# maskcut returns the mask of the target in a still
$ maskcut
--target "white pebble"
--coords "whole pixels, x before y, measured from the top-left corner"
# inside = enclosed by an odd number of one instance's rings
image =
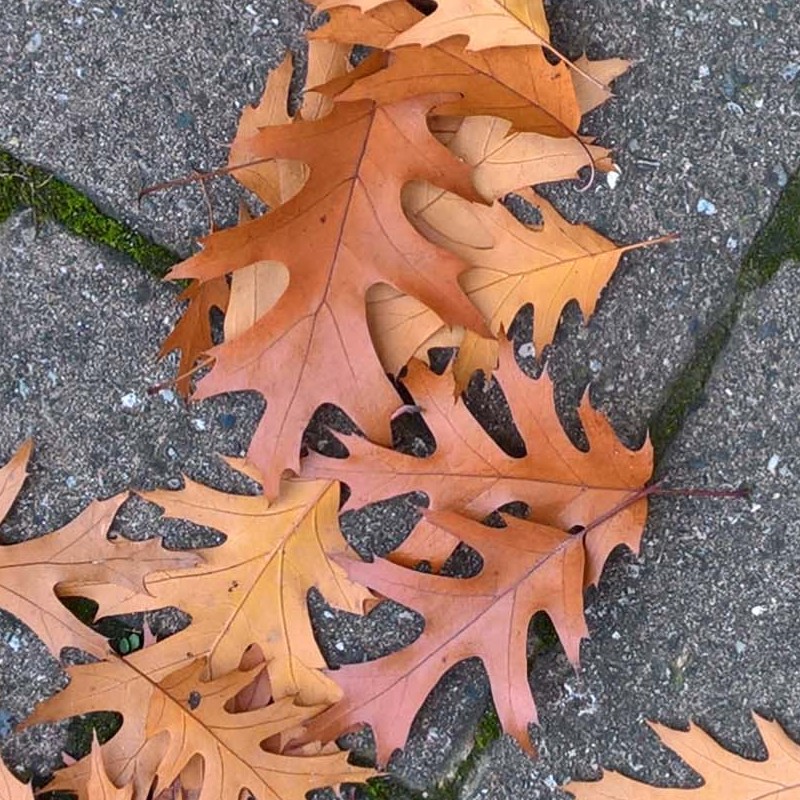
[[[697,212],[709,216],[717,215],[717,208],[715,204],[706,198],[699,198],[697,205]]]
[[[41,48],[43,39],[41,33],[37,31],[33,33],[33,34],[25,46],[25,51],[31,54],[37,52]]]
[[[777,466],[780,462],[781,458],[777,454],[773,454],[770,458],[767,465],[767,469],[773,476],[776,475]]]
[[[756,617],[759,617],[766,613],[768,609],[763,606],[754,606],[751,610],[751,614]]]
[[[203,419],[197,418],[192,418],[190,423],[195,430],[200,431],[205,431],[207,427],[206,423]]]
[[[617,170],[613,170],[606,173],[606,182],[610,189],[614,190],[618,184],[620,179],[620,174]]]
[[[163,402],[170,404],[174,402],[176,397],[174,392],[170,389],[163,389],[159,391],[159,396]]]
[[[739,243],[737,238],[732,236],[727,239],[726,246],[730,252],[734,252],[738,247]]]
[[[120,401],[123,408],[130,410],[137,408],[141,405],[141,398],[134,392],[130,392],[121,397]]]
[[[518,349],[518,356],[521,358],[535,358],[535,348],[532,342],[524,342]]]
[[[340,642],[336,642],[334,646],[337,651],[342,652],[346,649],[344,643]]]
[[[736,641],[735,645],[735,649],[737,653],[737,654],[741,655],[745,652],[746,648],[746,644],[740,641]]]
[[[707,65],[703,64],[698,67],[698,77],[702,79],[708,77],[710,74],[710,69]]]

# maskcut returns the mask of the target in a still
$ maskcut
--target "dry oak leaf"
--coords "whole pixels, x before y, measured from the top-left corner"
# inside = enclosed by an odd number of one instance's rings
[[[341,567],[331,559],[352,553],[338,528],[339,484],[324,480],[283,480],[278,500],[271,502],[263,495],[237,495],[225,493],[187,479],[184,490],[142,492],[144,498],[164,508],[166,517],[183,519],[223,532],[227,540],[219,546],[203,550],[203,562],[195,569],[150,574],[146,580],[146,598],[108,586],[85,587],[84,594],[97,602],[101,616],[123,614],[175,606],[190,614],[193,621],[183,631],[128,656],[136,668],[156,678],[201,656],[207,656],[210,676],[215,679],[239,667],[244,651],[256,644],[267,662],[272,694],[277,699],[294,695],[305,705],[333,703],[340,696],[336,685],[322,674],[326,664],[315,641],[307,606],[307,593],[316,587],[329,601],[356,614],[363,613],[364,603],[373,597],[367,590],[349,581]],[[229,459],[228,464],[258,481],[258,474],[241,460]]]
[[[404,191],[404,207],[410,220],[425,237],[461,257],[471,267],[459,281],[476,307],[481,311],[495,337],[509,328],[520,308],[528,303],[534,306],[533,344],[538,357],[553,338],[563,310],[572,299],[577,301],[586,323],[592,315],[601,292],[616,270],[623,254],[644,245],[618,246],[584,224],[568,224],[548,202],[526,189],[519,194],[538,208],[543,221],[539,227],[527,227],[498,201],[489,207],[472,204],[429,185],[413,183]],[[370,324],[384,363],[396,371],[422,348],[459,345],[465,331],[443,326],[434,313],[413,299],[386,291],[371,295]],[[454,369],[459,395],[474,371],[482,367],[488,376],[497,361],[498,344],[490,340],[476,360],[467,346],[459,352]]]
[[[490,115],[507,119],[518,130],[578,139],[577,130],[581,115],[570,70],[564,63],[551,65],[539,47],[508,48],[500,47],[478,53],[467,52],[456,40],[450,40],[428,48],[404,47],[380,56],[384,68],[376,71],[372,65],[361,65],[349,74],[314,88],[319,92],[346,101],[370,99],[382,105],[436,92],[453,94],[430,107],[435,114],[458,116]],[[348,43],[361,43],[378,48],[383,46],[392,31],[402,30],[421,15],[403,0],[394,1],[364,16],[353,8],[334,9],[331,13],[331,21],[313,33],[312,37]]]
[[[689,789],[652,787],[614,772],[606,772],[599,782],[572,782],[563,787],[578,800],[678,800],[720,800],[797,800],[800,796],[800,747],[788,737],[779,724],[754,715],[754,719],[769,755],[765,761],[755,761],[743,758],[723,748],[697,726],[691,725],[687,732],[679,731],[660,725],[651,725],[663,743],[681,757],[703,780],[702,786]]]
[[[432,307],[446,323],[486,332],[482,319],[458,285],[458,278],[466,266],[461,260],[421,238],[401,212],[401,187],[412,180],[425,180],[466,197],[478,199],[470,182],[470,169],[456,158],[427,131],[425,114],[438,98],[425,97],[379,108],[371,102],[337,103],[331,113],[319,120],[265,128],[254,137],[252,148],[262,158],[297,159],[310,167],[310,178],[296,196],[270,213],[245,224],[208,236],[201,252],[174,268],[170,277],[208,281],[261,261],[279,261],[288,268],[290,282],[278,301],[249,330],[209,351],[216,360],[209,374],[198,383],[197,398],[230,391],[256,390],[269,404],[247,453],[264,475],[264,492],[274,498],[283,470],[298,470],[301,434],[315,410],[324,403],[333,403],[344,409],[369,436],[383,442],[390,441],[389,416],[399,402],[375,352],[366,319],[366,293],[372,284],[384,282]]]
[[[195,554],[171,553],[163,548],[159,540],[136,543],[120,538],[109,540],[107,534],[119,508],[128,496],[122,494],[103,501],[94,501],[72,521],[57,531],[29,541],[0,546],[0,608],[12,614],[35,632],[56,657],[64,647],[78,647],[99,658],[104,657],[110,649],[106,638],[82,624],[58,599],[71,593],[80,594],[83,586],[105,584],[139,597],[145,594],[145,580],[149,574],[163,570],[176,570],[195,565],[199,559]],[[0,471],[0,511],[7,512],[23,483],[32,446],[28,441]]]
[[[213,344],[210,320],[211,309],[215,307],[224,313],[228,307],[229,289],[225,276],[203,284],[194,281],[178,296],[178,301],[187,301],[188,305],[168,337],[164,342],[159,353],[159,359],[176,349],[181,352],[178,370],[178,376],[175,382],[176,390],[185,397],[190,393],[191,372],[200,356],[209,350]]]
[[[451,374],[437,376],[419,362],[412,361],[404,382],[437,442],[434,454],[422,459],[383,447],[358,436],[339,436],[351,455],[345,459],[332,459],[313,452],[304,460],[303,473],[318,478],[335,476],[352,490],[344,510],[412,492],[424,492],[432,509],[455,510],[479,520],[511,501],[528,503],[531,520],[565,530],[589,525],[626,502],[645,485],[652,473],[653,451],[648,438],[639,450],[629,450],[618,439],[606,417],[591,406],[587,394],[580,405],[579,416],[589,444],[588,452],[578,449],[567,436],[556,413],[552,382],[546,373],[536,380],[526,377],[515,363],[512,346],[504,337],[500,340],[500,364],[495,374],[527,451],[521,459],[509,456],[489,436],[462,402],[453,402]],[[620,543],[637,552],[647,513],[647,499],[642,497],[597,527],[587,545],[586,584],[596,583],[609,552]],[[422,520],[392,557],[409,564],[425,559],[438,569],[457,544],[457,539],[443,536]]]
[[[134,787],[132,783],[118,788],[110,779],[105,767],[101,748],[95,734],[91,750],[87,760],[89,761],[89,773],[86,788],[86,795],[93,800],[134,800]]]
[[[22,783],[6,766],[0,757],[0,796],[1,800],[34,800],[34,795],[30,783]],[[3,495],[0,490],[0,497]]]
[[[384,46],[393,48],[409,45],[429,46],[453,37],[467,37],[469,50],[483,50],[500,47],[520,47],[533,45],[552,49],[549,41],[550,31],[542,0],[438,0],[432,13],[421,17],[412,27],[403,30]],[[360,12],[366,13],[382,7],[394,0],[325,0],[317,7],[328,12],[343,6],[356,6]]]
[[[505,529],[490,528],[453,512],[429,512],[427,521],[449,539],[457,538],[476,550],[482,558],[482,569],[476,576],[465,579],[426,574],[379,559],[370,564],[352,560],[347,566],[349,576],[369,586],[383,596],[419,612],[425,619],[424,631],[408,648],[368,663],[345,666],[333,673],[345,694],[341,701],[310,722],[307,737],[330,739],[361,723],[371,724],[376,740],[379,763],[385,763],[395,748],[402,747],[418,709],[444,673],[463,659],[480,657],[488,673],[495,707],[504,730],[532,752],[527,726],[537,718],[528,678],[527,637],[530,618],[539,610],[547,611],[572,663],[577,665],[580,641],[587,633],[583,612],[584,534],[573,536],[554,528],[507,517]]]
[[[157,791],[171,785],[198,754],[203,760],[203,783],[198,800],[237,800],[245,789],[258,800],[303,800],[309,790],[349,782],[360,782],[374,775],[373,771],[349,765],[345,752],[299,757],[270,752],[262,747],[262,743],[300,726],[323,706],[300,707],[289,697],[252,711],[231,713],[227,706],[235,695],[255,679],[262,666],[250,671],[235,671],[208,683],[200,678],[207,668],[202,659],[181,668],[158,681],[137,669],[129,660],[115,659],[67,668],[71,682],[65,690],[41,704],[26,724],[47,721],[97,711],[118,711],[124,718],[120,731],[103,746],[108,774],[117,783],[133,781],[136,797],[145,797],[155,778]],[[85,759],[57,773],[52,787],[76,790],[81,798],[95,799],[81,788],[85,783]]]

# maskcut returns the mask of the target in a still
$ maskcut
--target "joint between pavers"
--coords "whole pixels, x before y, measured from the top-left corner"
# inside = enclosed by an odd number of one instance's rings
[[[690,415],[702,402],[708,382],[721,355],[724,351],[746,301],[753,292],[769,284],[777,274],[782,265],[791,261],[800,261],[800,171],[788,183],[771,216],[754,240],[743,262],[736,280],[733,297],[726,308],[709,327],[691,359],[668,389],[665,400],[653,416],[649,427],[656,454],[656,469]]]
[[[31,209],[38,223],[40,219],[54,221],[79,238],[108,247],[128,257],[154,277],[161,279],[180,258],[176,253],[139,233],[129,226],[102,211],[89,196],[44,169],[20,160],[0,148],[0,224],[17,211]]]

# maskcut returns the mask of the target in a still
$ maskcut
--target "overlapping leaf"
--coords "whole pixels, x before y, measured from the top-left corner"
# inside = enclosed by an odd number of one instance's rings
[[[505,504],[519,500],[530,505],[532,520],[564,530],[588,525],[625,502],[644,485],[651,475],[653,456],[649,440],[637,451],[627,449],[618,439],[606,418],[584,398],[578,413],[589,443],[588,451],[579,450],[567,436],[556,414],[552,383],[545,373],[536,381],[525,376],[515,364],[511,343],[500,341],[500,365],[496,374],[527,451],[523,458],[509,457],[489,436],[462,403],[454,403],[450,374],[437,376],[419,362],[412,362],[405,382],[436,440],[436,450],[431,456],[420,458],[395,451],[356,436],[340,436],[350,454],[346,459],[332,459],[313,452],[304,462],[304,473],[319,478],[338,476],[352,491],[345,508],[353,508],[410,492],[425,492],[433,509],[457,510],[479,520]],[[622,542],[637,551],[646,516],[647,502],[643,499],[617,513],[597,528],[587,547],[586,583],[595,583],[610,550]],[[440,566],[458,540],[442,537],[422,521],[398,552],[399,559],[412,562],[425,559]]]
[[[102,748],[109,777],[115,784],[133,783],[136,797],[144,798],[155,780],[158,789],[171,785],[197,755],[203,760],[203,778],[198,800],[237,800],[246,789],[258,800],[303,800],[310,789],[367,779],[373,772],[348,765],[345,753],[324,753],[313,756],[288,756],[268,750],[263,744],[287,731],[295,731],[321,707],[300,707],[289,697],[250,711],[235,712],[228,710],[237,693],[257,678],[260,667],[249,671],[234,671],[209,683],[201,680],[207,666],[200,659],[156,680],[127,660],[113,659],[69,668],[69,687],[40,705],[26,724],[60,719],[65,717],[97,711],[118,711],[124,716],[121,730]],[[90,766],[86,759],[57,773],[52,789],[78,789],[81,800],[95,800],[84,787]]]
[[[216,678],[237,669],[246,650],[256,644],[266,661],[273,695],[278,699],[293,695],[304,705],[331,703],[338,698],[338,688],[320,673],[326,665],[314,638],[306,604],[307,592],[314,586],[331,602],[354,613],[362,613],[363,603],[371,597],[368,591],[348,580],[341,568],[332,559],[351,552],[339,531],[337,519],[339,486],[326,480],[284,480],[278,501],[271,503],[262,495],[230,495],[188,480],[184,490],[147,492],[143,497],[163,507],[168,517],[184,519],[216,529],[227,536],[223,545],[203,550],[203,562],[192,570],[155,572],[146,578],[146,598],[98,584],[82,591],[98,603],[100,615],[119,614],[175,606],[191,615],[193,622],[181,632],[130,656],[132,665],[155,678],[206,655],[211,676]],[[231,467],[248,472],[243,462],[231,460]]]
[[[431,512],[427,519],[435,534],[443,533],[447,540],[460,539],[478,551],[484,562],[477,576],[466,579],[430,575],[379,559],[371,564],[352,561],[347,564],[348,574],[386,597],[418,611],[425,619],[424,631],[413,644],[389,656],[368,663],[346,666],[333,674],[345,693],[342,700],[310,723],[307,736],[330,739],[364,722],[372,726],[380,762],[385,764],[394,749],[402,747],[418,709],[443,674],[461,660],[476,656],[483,661],[490,679],[494,704],[504,729],[531,751],[527,728],[537,718],[528,680],[527,639],[529,619],[539,610],[547,611],[572,662],[577,663],[580,641],[587,633],[583,612],[584,535],[572,536],[554,528],[509,518],[505,529],[496,530],[452,512]]]
[[[652,725],[662,742],[674,751],[702,777],[702,786],[690,789],[653,787],[611,771],[605,773],[601,780],[596,782],[571,782],[564,788],[578,800],[686,800],[717,800],[724,797],[730,800],[792,800],[800,795],[800,747],[788,737],[777,722],[770,722],[754,714],[754,719],[769,755],[765,761],[755,761],[743,758],[723,748],[708,735],[694,724],[685,732],[671,729],[662,725]]]
[[[63,647],[79,647],[97,657],[102,657],[110,650],[106,639],[79,622],[60,601],[62,586],[67,584],[78,594],[82,587],[99,583],[114,586],[116,591],[125,591],[138,596],[145,595],[145,581],[150,574],[165,570],[178,570],[195,565],[199,559],[194,554],[167,552],[157,539],[138,544],[120,538],[108,539],[107,534],[117,512],[128,495],[123,494],[104,501],[95,501],[74,520],[57,531],[33,540],[0,547],[0,607],[14,615],[33,630],[57,657]],[[31,443],[26,443],[0,471],[0,512],[7,513],[24,481],[25,469],[31,450]]]
[[[341,406],[372,437],[388,442],[388,416],[398,401],[373,348],[366,318],[366,293],[370,286],[381,281],[420,299],[449,323],[484,330],[481,317],[460,289],[457,278],[466,267],[459,259],[424,240],[403,216],[400,195],[403,184],[420,178],[467,197],[474,196],[468,169],[431,136],[425,125],[425,113],[435,99],[419,97],[399,104],[379,107],[370,102],[340,103],[323,119],[263,129],[253,139],[252,150],[261,156],[301,160],[310,166],[310,177],[300,192],[273,212],[240,226],[211,235],[201,252],[173,270],[173,277],[209,280],[262,261],[281,261],[289,270],[289,284],[275,305],[246,331],[210,352],[217,359],[209,375],[199,383],[198,397],[247,388],[265,396],[269,406],[250,446],[249,456],[265,475],[264,492],[275,497],[283,469],[298,469],[301,434],[316,407],[328,401]]]

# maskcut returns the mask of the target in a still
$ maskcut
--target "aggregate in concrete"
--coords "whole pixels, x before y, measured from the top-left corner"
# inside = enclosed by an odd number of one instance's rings
[[[4,75],[0,91],[0,146],[27,160],[53,170],[100,202],[103,209],[182,253],[189,253],[196,238],[207,233],[208,220],[201,191],[196,188],[145,198],[139,207],[136,197],[141,189],[180,176],[223,166],[241,109],[259,98],[268,69],[276,66],[289,47],[302,55],[301,34],[308,24],[309,8],[296,0],[260,0],[232,3],[221,0],[173,0],[151,3],[128,0],[22,0],[5,4],[0,19],[0,63]],[[223,184],[212,190],[218,224],[235,220],[235,192]]]
[[[752,295],[707,388],[708,403],[692,416],[662,464],[661,473],[670,485],[688,487],[751,487],[749,500],[654,498],[641,556],[617,553],[591,598],[588,615],[591,639],[583,645],[581,670],[575,675],[559,652],[550,653],[534,666],[532,678],[543,726],[534,732],[541,752],[539,763],[530,762],[507,737],[498,742],[482,757],[462,800],[564,797],[553,788],[571,778],[592,779],[605,767],[661,785],[696,786],[697,776],[659,744],[646,719],[682,727],[693,719],[725,746],[749,758],[766,756],[750,716],[754,712],[780,721],[795,740],[800,740],[800,627],[796,624],[800,589],[800,506],[795,486],[800,462],[800,364],[796,357],[800,336],[796,307],[800,286],[800,269],[788,264],[768,287]]]

